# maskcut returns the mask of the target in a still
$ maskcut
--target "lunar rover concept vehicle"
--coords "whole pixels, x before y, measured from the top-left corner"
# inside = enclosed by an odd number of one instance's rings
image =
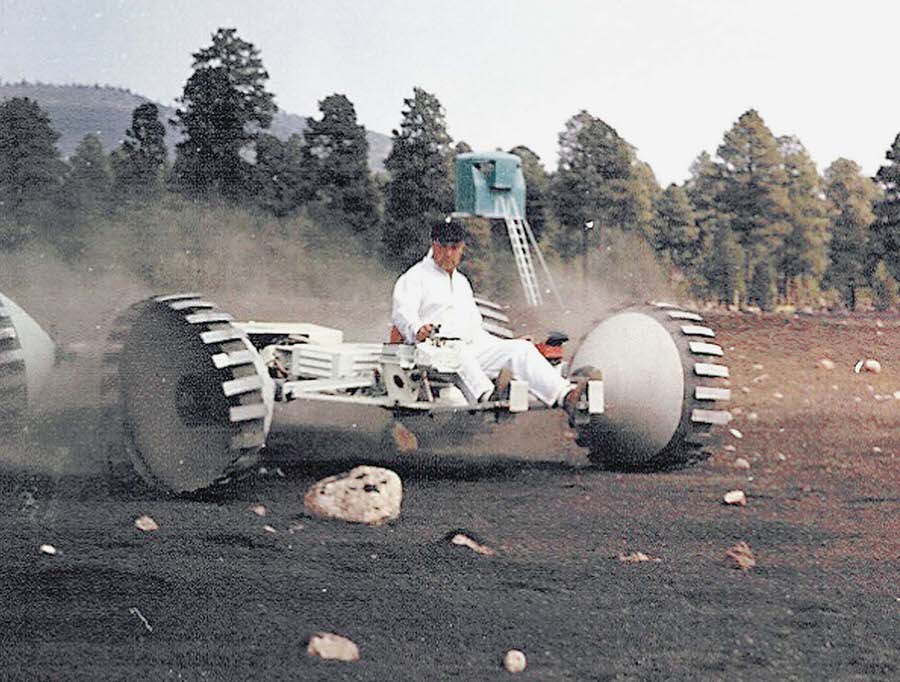
[[[301,415],[310,404],[342,404],[389,413],[414,432],[439,425],[445,432],[466,432],[465,426],[489,427],[492,420],[517,418],[521,413],[548,409],[531,397],[523,381],[511,381],[507,395],[485,403],[470,403],[458,388],[456,341],[435,337],[415,346],[385,342],[347,343],[341,330],[306,322],[240,322],[197,293],[160,295],[133,305],[119,317],[110,335],[104,383],[110,407],[104,421],[111,464],[134,472],[154,489],[179,494],[222,486],[258,466],[270,431],[280,426],[274,418],[276,402]],[[625,308],[600,321],[568,354],[564,352],[565,335],[556,334],[537,346],[565,377],[590,376],[573,421],[577,439],[592,462],[608,467],[648,470],[681,466],[700,460],[716,447],[718,432],[730,420],[728,370],[713,329],[696,312],[659,302]],[[504,221],[527,303],[538,306],[555,287],[524,214],[524,182],[519,158],[506,153],[462,154],[457,159],[457,213]],[[47,342],[12,302],[0,299],[0,419],[20,418],[27,410],[28,395],[47,371]],[[515,337],[506,309],[481,298],[477,301],[487,332],[506,338]],[[534,268],[534,256],[543,268],[542,279]]]

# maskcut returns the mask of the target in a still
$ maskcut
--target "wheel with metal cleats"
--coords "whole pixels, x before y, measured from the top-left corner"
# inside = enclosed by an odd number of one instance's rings
[[[16,328],[13,322],[10,307],[5,304],[6,299],[0,296],[0,435],[13,435],[22,429],[28,405],[27,387],[24,356]]]
[[[154,297],[134,305],[118,319],[110,337],[105,387],[110,405],[107,423],[107,453],[111,469],[119,479],[127,479],[132,470],[152,490],[181,494],[222,486],[254,468],[266,440],[273,412],[274,387],[258,354],[242,330],[232,324],[232,317],[194,293]]]
[[[578,429],[577,442],[588,449],[588,456],[593,463],[609,468],[635,470],[659,470],[689,465],[708,457],[719,444],[721,430],[732,416],[725,406],[731,396],[728,367],[723,363],[724,350],[715,341],[715,333],[698,314],[672,305],[659,303],[629,308],[602,321],[584,338],[572,361],[573,374],[590,368],[602,370],[605,408],[602,414],[592,416],[589,424]]]

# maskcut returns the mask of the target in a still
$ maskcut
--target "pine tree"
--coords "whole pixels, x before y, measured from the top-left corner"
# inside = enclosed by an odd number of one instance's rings
[[[871,285],[875,309],[881,311],[886,311],[891,309],[896,305],[898,296],[898,282],[889,272],[884,261],[880,261],[873,272]]]
[[[694,267],[699,251],[699,232],[688,196],[684,189],[671,183],[655,200],[654,237],[654,247],[661,253],[679,270],[686,271]]]
[[[772,257],[782,246],[785,238],[790,231],[790,201],[782,157],[775,138],[756,111],[750,110],[743,114],[725,136],[717,151],[721,162],[722,188],[716,201],[719,212],[728,215],[730,227],[744,251],[744,279],[749,281],[757,263]]]
[[[526,218],[534,233],[535,238],[539,240],[544,232],[544,228],[547,218],[549,195],[549,176],[542,164],[539,156],[524,144],[511,148],[510,153],[518,155],[522,162],[522,170],[526,186]]]
[[[566,122],[565,130],[559,135],[560,148],[558,169],[551,186],[552,202],[562,228],[555,241],[557,249],[564,257],[570,258],[583,253],[597,240],[600,229],[585,232],[582,226],[591,221],[602,229],[615,229],[623,232],[638,231],[647,235],[652,217],[652,201],[649,191],[652,174],[637,161],[632,147],[608,124],[582,110]]]
[[[755,264],[751,280],[748,289],[748,299],[750,303],[758,306],[763,310],[771,310],[776,296],[776,277],[775,268],[771,261],[767,260],[759,260]]]
[[[255,191],[254,196],[257,205],[277,216],[283,217],[295,212],[304,204],[310,193],[303,165],[303,138],[296,134],[292,135],[287,141],[282,141],[273,135],[263,133],[258,137],[256,163],[253,170]]]
[[[827,265],[826,247],[828,239],[827,207],[821,181],[814,163],[806,150],[796,137],[785,136],[777,139],[783,157],[789,202],[788,219],[790,229],[775,254],[778,277],[777,287],[780,294],[789,300],[793,298],[792,294],[798,280],[803,277],[817,282],[823,274]]]
[[[731,305],[738,304],[743,298],[746,288],[743,272],[743,265],[745,259],[742,248],[727,222],[719,222],[713,235],[710,252],[703,265],[703,274],[708,284],[709,292],[713,294],[720,303]]]
[[[831,237],[828,249],[829,263],[825,277],[825,284],[838,291],[844,304],[851,310],[855,310],[857,301],[856,294],[857,288],[866,284],[865,271],[869,233],[869,227],[874,219],[872,205],[878,196],[879,190],[876,184],[862,175],[861,169],[855,162],[841,158],[832,163],[825,172],[825,192],[829,202],[829,230]]]
[[[165,140],[166,130],[159,118],[159,110],[156,104],[147,102],[140,105],[133,110],[131,127],[126,131],[125,140],[112,156],[112,164],[115,194],[124,197],[144,197],[153,195],[161,189],[162,173],[166,163],[167,151]]]
[[[876,177],[883,191],[883,195],[874,205],[875,219],[871,227],[872,237],[868,271],[873,274],[879,260],[884,262],[890,274],[895,280],[900,278],[900,134],[898,134],[886,155],[887,162],[878,170]]]
[[[70,169],[63,183],[63,194],[66,207],[76,211],[90,211],[107,207],[110,201],[112,185],[112,178],[108,161],[99,138],[95,135],[91,134],[84,137],[69,160]]]
[[[193,54],[193,73],[186,83],[175,118],[184,132],[184,138],[177,146],[177,157],[173,173],[176,184],[188,194],[220,193],[230,198],[239,198],[247,193],[252,175],[250,164],[241,156],[244,151],[255,151],[254,144],[260,132],[270,126],[276,108],[272,94],[264,89],[269,74],[265,71],[256,46],[238,37],[235,29],[220,28],[212,37],[212,45]]]
[[[404,269],[423,257],[430,241],[430,227],[435,221],[440,220],[453,208],[453,192],[451,184],[451,139],[447,133],[443,108],[435,96],[417,87],[410,98],[405,99],[400,130],[392,131],[392,149],[384,165],[391,175],[386,190],[385,218],[382,243],[386,261]]]
[[[708,153],[704,151],[695,159],[690,169],[690,177],[684,187],[690,202],[698,232],[695,260],[692,267],[688,268],[696,293],[703,295],[710,293],[720,296],[707,275],[715,269],[707,266],[713,259],[713,248],[715,237],[721,226],[727,222],[727,216],[722,215],[717,204],[717,198],[722,191],[723,182],[721,170]],[[732,264],[742,280],[741,263]],[[731,253],[741,253],[739,248]]]
[[[36,102],[27,98],[12,98],[0,104],[0,214],[18,214],[37,204],[45,203],[53,197],[60,185],[65,168],[55,144],[60,135],[51,126],[49,118]]]
[[[346,215],[353,226],[361,232],[377,223],[376,200],[374,186],[368,170],[368,147],[364,126],[358,125],[354,106],[346,96],[335,93],[321,101],[318,106],[322,116],[321,120],[310,119],[308,128],[303,135],[305,140],[303,162],[318,197]]]

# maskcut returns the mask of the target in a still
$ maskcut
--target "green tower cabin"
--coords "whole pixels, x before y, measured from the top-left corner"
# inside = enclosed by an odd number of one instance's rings
[[[525,206],[526,190],[521,160],[517,155],[500,152],[473,153],[459,154],[456,159],[456,180],[455,215],[459,217],[476,217],[504,220],[521,284],[528,304],[535,306],[543,304],[543,295],[552,291],[561,306],[562,302],[526,217]],[[540,282],[535,268],[533,255],[536,255],[543,269],[545,282]]]
[[[457,214],[497,219],[504,219],[509,213],[509,208],[517,216],[525,216],[525,182],[521,167],[522,161],[517,155],[501,152],[478,152],[459,154],[456,159],[456,205],[455,209]]]

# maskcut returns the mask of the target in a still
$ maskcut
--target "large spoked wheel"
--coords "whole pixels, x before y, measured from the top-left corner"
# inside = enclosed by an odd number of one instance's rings
[[[111,406],[106,426],[108,454],[111,467],[119,479],[126,478],[132,469],[150,488],[170,493],[187,493],[226,483],[254,467],[270,427],[275,389],[259,356],[242,331],[233,325],[231,316],[193,294],[154,297],[133,306],[118,319],[110,338],[108,389]]]
[[[654,304],[627,309],[603,321],[585,337],[572,362],[573,374],[596,369],[602,371],[605,401],[605,413],[592,417],[589,424],[579,429],[577,442],[587,448],[592,463],[618,469],[653,470],[680,467],[705,459],[718,446],[721,428],[732,418],[725,406],[731,395],[728,385],[728,368],[723,362],[723,349],[715,341],[715,333],[698,314],[666,304]]]
[[[0,295],[0,436],[15,435],[23,426],[28,406],[28,399],[24,356],[9,306],[4,304],[4,299]]]

